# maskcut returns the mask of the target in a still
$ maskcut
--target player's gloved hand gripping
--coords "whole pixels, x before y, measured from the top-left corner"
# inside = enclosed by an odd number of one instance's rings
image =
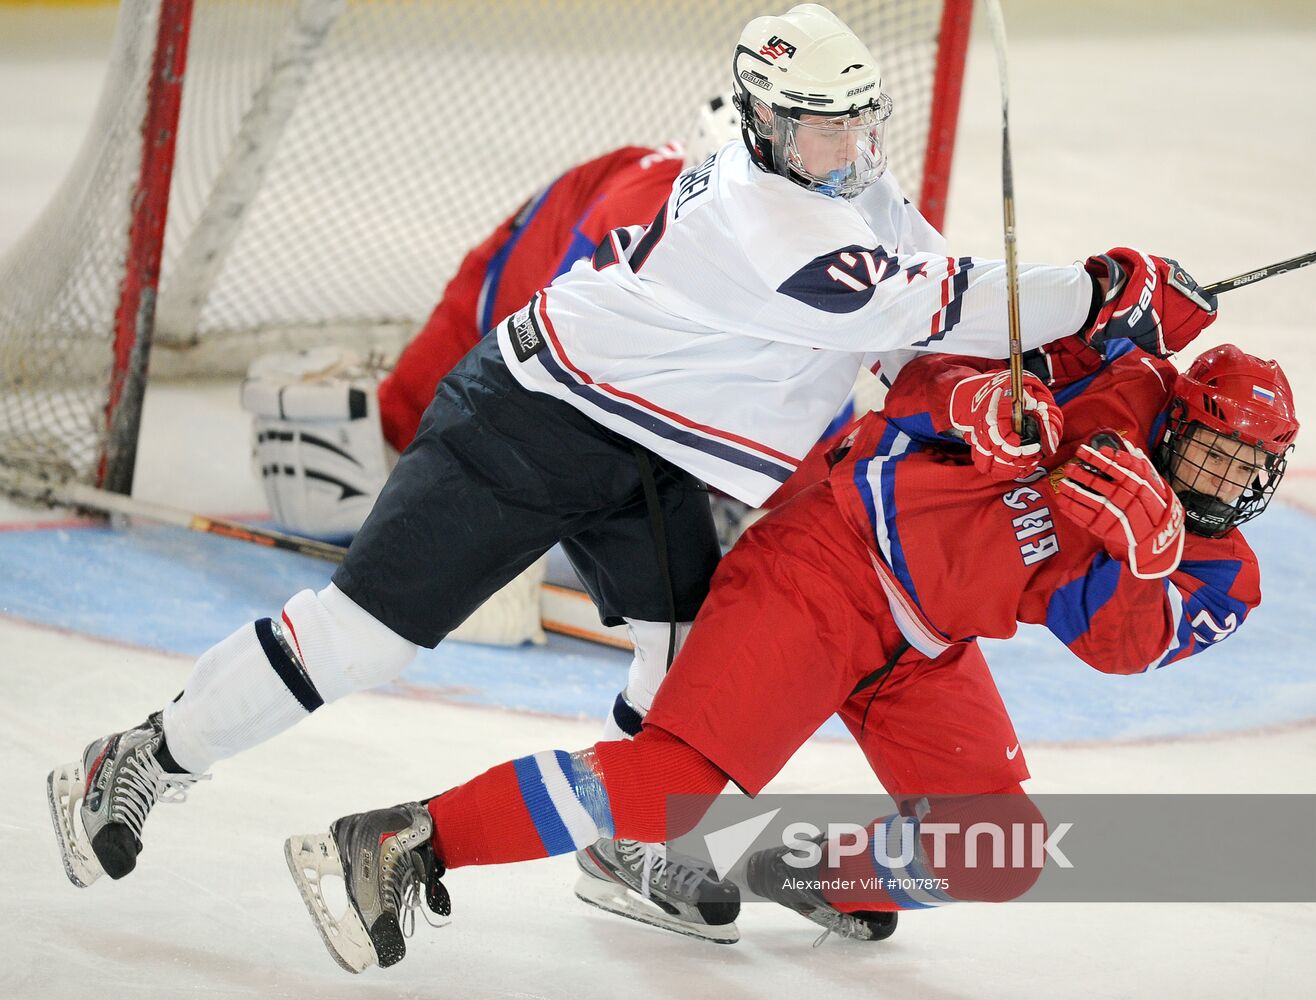
[[[1055,453],[1063,431],[1063,414],[1047,386],[1033,374],[1025,372],[1023,378],[1023,406],[1027,423],[1032,425],[1034,433],[1022,436],[1014,431],[1012,417],[1013,403],[1009,370],[979,374],[962,379],[953,387],[949,402],[949,419],[952,427],[961,434],[971,449],[975,468],[997,480],[1011,480],[1027,475],[1037,468],[1045,458]]]
[[[1206,292],[1175,260],[1154,256],[1135,249],[1120,247],[1088,258],[1084,267],[1106,290],[1094,320],[1084,337],[1092,347],[1103,351],[1107,340],[1129,338],[1143,350],[1163,358],[1182,349],[1216,319],[1216,296]]]
[[[1082,445],[1057,486],[1056,505],[1062,514],[1100,539],[1111,557],[1126,562],[1135,576],[1141,579],[1156,579],[1169,575],[1179,565],[1184,543],[1184,514],[1181,502],[1144,453],[1128,441],[1107,431],[1094,436],[1093,444]]]

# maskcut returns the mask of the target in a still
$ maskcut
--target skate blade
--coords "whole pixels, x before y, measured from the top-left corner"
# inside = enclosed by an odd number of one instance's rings
[[[49,773],[47,781],[48,801],[52,823],[66,874],[70,881],[79,888],[86,888],[102,875],[103,871],[81,830],[77,814],[86,788],[81,763],[73,763],[58,768]]]
[[[290,872],[311,917],[330,955],[346,971],[357,974],[378,963],[377,955],[363,922],[349,902],[345,914],[337,917],[332,913],[321,891],[322,876],[332,875],[342,879],[344,875],[337,847],[331,834],[291,836],[285,843],[285,856]]]
[[[721,944],[732,944],[739,941],[740,935],[735,923],[713,926],[689,921],[667,913],[621,884],[582,873],[578,878],[574,890],[576,897],[585,903],[626,918],[695,938]]]

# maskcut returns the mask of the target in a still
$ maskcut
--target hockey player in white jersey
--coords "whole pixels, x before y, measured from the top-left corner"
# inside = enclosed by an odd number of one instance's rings
[[[156,801],[227,758],[288,728],[325,703],[396,678],[421,646],[432,647],[486,598],[560,539],[607,624],[629,624],[637,648],[625,695],[614,712],[617,738],[634,733],[704,596],[718,556],[704,483],[756,506],[790,475],[845,399],[861,365],[909,351],[1004,357],[1005,267],[1001,261],[951,256],[885,170],[884,138],[893,109],[872,54],[839,20],[817,4],[749,22],[734,52],[733,74],[744,139],[678,176],[667,203],[648,227],[618,230],[481,342],[446,378],[329,587],[297,594],[269,618],[245,624],[200,657],[182,693],[140,727],[92,742],[80,760],[50,775],[52,815],[71,879],[83,886],[103,872],[120,878],[135,867],[145,818]],[[1029,350],[1076,331],[1098,348],[1145,288],[1120,274],[1100,283],[1075,265],[1022,267],[1020,278],[1024,347]],[[586,876],[646,893],[677,928],[728,941],[739,902],[719,882],[643,858],[633,845],[575,843],[590,858]],[[1187,318],[1173,334],[1188,339],[1214,318],[1214,301],[1168,279],[1170,264],[1147,256],[1157,304],[1167,295],[1185,298]],[[400,956],[400,941],[380,941],[378,957]],[[1168,340],[1158,323],[1148,338]]]

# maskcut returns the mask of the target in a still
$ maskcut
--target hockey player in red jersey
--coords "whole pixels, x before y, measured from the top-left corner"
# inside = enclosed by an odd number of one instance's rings
[[[990,358],[1005,354],[1006,267],[1003,261],[951,256],[885,167],[885,133],[893,108],[872,52],[837,18],[819,4],[799,4],[783,15],[754,18],[742,32],[731,63],[743,138],[678,177],[650,225],[613,229],[591,257],[557,278],[478,343],[447,376],[328,587],[297,593],[271,615],[242,624],[199,657],[181,694],[134,728],[102,737],[48,777],[49,803],[68,876],[77,884],[131,873],[141,852],[143,824],[157,800],[194,782],[215,763],[271,739],[331,701],[394,680],[423,646],[433,647],[488,597],[560,541],[607,625],[629,624],[637,638],[630,676],[651,697],[707,595],[719,552],[707,501],[708,485],[755,506],[787,480],[847,398],[859,370],[886,355],[948,352]],[[1169,259],[1120,252],[1101,273],[1082,264],[1021,266],[1018,274],[1025,350],[1080,332],[1087,345],[1127,336],[1160,354],[1179,349],[1215,318],[1215,302]],[[688,870],[681,878],[610,841],[618,849],[600,860],[616,883],[660,900],[692,925],[727,925],[738,905],[733,898],[709,902],[694,892],[710,880]],[[638,732],[647,706],[623,698],[613,714],[623,732]],[[389,844],[425,844],[431,839],[395,826]]]
[[[1236,527],[1264,510],[1281,478],[1298,429],[1290,388],[1279,366],[1227,345],[1205,352],[1183,373],[1121,338],[1099,352],[1071,337],[1031,356],[1025,391],[1041,442],[1025,446],[1012,428],[1008,375],[982,360],[933,355],[910,363],[894,383],[883,411],[868,415],[832,457],[829,475],[751,527],[715,574],[713,588],[637,739],[569,754],[558,750],[513,760],[428,801],[339,819],[330,839],[293,838],[288,853],[294,872],[383,843],[378,873],[346,870],[353,906],[328,942],[346,964],[400,959],[396,898],[409,880],[428,884],[430,900],[445,906],[444,869],[527,859],[573,849],[601,834],[654,840],[665,836],[667,795],[717,793],[729,780],[756,794],[834,711],[841,715],[901,813],[876,820],[873,835],[889,838],[903,826],[994,817],[1007,823],[1038,817],[1019,784],[1029,776],[1019,742],[975,639],[1009,637],[1021,621],[1044,625],[1093,668],[1115,674],[1158,669],[1203,651],[1233,634],[1260,599],[1258,562]],[[783,864],[784,848],[753,855],[746,874],[752,889],[843,935],[872,940],[890,935],[898,911],[966,899],[1004,900],[1026,891],[1039,871],[961,866],[958,837],[949,837],[943,867],[932,866],[930,837],[922,835],[923,850],[902,868],[878,867],[870,855],[844,859],[837,877],[896,876],[901,886],[852,902],[799,886],[810,874]],[[1117,250],[1089,262],[1094,268],[1129,257]]]

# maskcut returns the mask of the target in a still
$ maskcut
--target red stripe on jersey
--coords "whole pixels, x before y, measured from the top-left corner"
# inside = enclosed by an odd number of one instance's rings
[[[941,286],[941,304],[939,310],[932,316],[930,331],[930,336],[935,337],[939,334],[944,323],[944,313],[950,301],[951,282],[956,269],[955,259],[947,257],[947,271]]]
[[[538,297],[537,309],[558,360],[580,380],[617,398],[631,403],[671,422],[716,438],[737,444],[797,469],[802,459],[782,453],[765,445],[732,433],[695,422],[681,415],[665,409],[637,395],[621,390],[610,384],[597,382],[569,359],[558,338],[546,310],[546,292],[541,292]]]

